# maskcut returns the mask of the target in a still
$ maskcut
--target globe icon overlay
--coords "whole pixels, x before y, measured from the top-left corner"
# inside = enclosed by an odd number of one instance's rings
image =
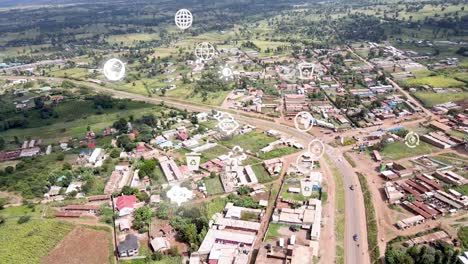
[[[185,9],[179,9],[175,15],[175,23],[177,27],[184,30],[185,29],[187,29],[191,27],[193,19],[192,14],[189,10]]]

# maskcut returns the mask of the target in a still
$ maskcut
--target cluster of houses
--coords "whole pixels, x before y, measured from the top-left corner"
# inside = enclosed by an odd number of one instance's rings
[[[400,220],[396,224],[398,228],[403,229],[425,222],[426,220],[435,219],[441,216],[468,209],[468,196],[463,195],[453,189],[455,187],[468,184],[468,180],[462,176],[453,171],[453,167],[426,156],[422,156],[411,160],[418,167],[409,169],[397,163],[390,163],[382,166],[381,176],[388,180],[383,187],[388,203],[399,204],[415,214],[415,216]]]
[[[232,203],[228,203],[221,214],[215,214],[210,222],[211,226],[197,252],[192,253],[190,257],[190,264],[209,263],[226,263],[247,264],[252,253],[254,242],[258,239],[257,235],[260,230],[261,226],[260,222],[264,214],[264,209],[254,209],[236,206]]]

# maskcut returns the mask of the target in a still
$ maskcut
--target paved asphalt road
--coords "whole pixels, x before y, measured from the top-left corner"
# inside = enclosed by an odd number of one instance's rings
[[[340,151],[327,145],[326,150],[331,160],[344,178],[345,199],[346,203],[345,218],[345,264],[366,264],[370,262],[367,244],[367,235],[364,206],[362,194],[356,173],[353,170],[351,166],[343,157]],[[273,129],[294,137],[307,148],[309,144],[314,138],[312,135],[298,131],[294,128],[284,125],[275,123],[272,121],[248,116],[244,113],[229,109],[223,109],[219,107],[200,105],[196,105],[192,103],[181,100],[176,100],[169,98],[159,99],[126,92],[103,87],[94,83],[75,81],[71,81],[77,84],[81,84],[92,88],[96,91],[111,94],[115,97],[136,100],[156,104],[164,101],[165,105],[194,112],[209,112],[213,109],[238,113],[235,117],[236,120],[254,125],[259,128],[267,130]],[[60,78],[52,78],[34,77],[37,79],[47,79],[57,81],[64,80]],[[354,234],[358,234],[359,238],[357,243],[352,238]],[[354,191],[349,188],[352,184],[355,186]],[[319,245],[325,247],[330,245]],[[16,77],[20,79],[25,77]]]

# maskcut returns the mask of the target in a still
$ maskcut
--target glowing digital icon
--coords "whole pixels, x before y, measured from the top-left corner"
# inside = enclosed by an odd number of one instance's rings
[[[239,166],[243,163],[241,162],[247,159],[247,155],[245,154],[243,149],[239,146],[234,146],[230,152],[228,154],[228,158],[231,166]]]
[[[305,62],[298,65],[299,72],[299,75],[300,79],[307,80],[311,79],[313,78],[314,66],[315,68],[314,64]]]
[[[166,195],[169,199],[172,202],[176,202],[179,206],[183,203],[187,202],[192,199],[194,195],[192,191],[184,187],[182,187],[175,185],[168,191]]]
[[[211,60],[214,56],[215,54],[215,50],[214,46],[210,43],[206,42],[202,42],[197,45],[195,49],[195,54],[197,58],[203,61],[207,61]]]
[[[239,123],[233,118],[231,114],[223,112],[217,112],[214,116],[214,117],[218,122],[218,123],[217,127],[228,135],[232,134],[239,126]]]
[[[193,17],[191,12],[189,10],[185,9],[181,9],[177,11],[175,15],[175,23],[177,27],[183,30],[187,29],[191,27],[193,21]]]
[[[309,154],[311,159],[314,160],[318,160],[324,155],[325,151],[325,147],[324,143],[320,140],[318,139],[314,139],[309,143],[308,150],[308,154]]]
[[[123,79],[125,75],[125,66],[123,62],[121,60],[113,58],[113,59],[108,60],[104,65],[103,70],[104,76],[110,81],[119,81]]]
[[[195,171],[199,170],[199,167],[201,158],[201,154],[192,152],[193,153],[188,153],[186,154],[186,158],[187,166],[190,171]]]
[[[419,135],[417,133],[413,132],[409,132],[405,137],[404,141],[406,145],[410,148],[414,148],[418,146],[419,144]]]
[[[219,72],[220,76],[220,80],[221,79],[227,80],[225,81],[232,80],[234,77],[234,73],[232,69],[227,65],[223,66],[222,65]]]
[[[294,119],[295,128],[302,132],[306,132],[310,130],[313,126],[315,122],[315,120],[312,115],[308,112],[304,111],[297,113]]]

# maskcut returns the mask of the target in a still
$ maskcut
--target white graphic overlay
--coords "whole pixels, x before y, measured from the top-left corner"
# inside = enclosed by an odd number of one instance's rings
[[[220,79],[223,79],[227,81],[232,80],[234,77],[234,73],[232,69],[227,65],[223,66],[222,65],[219,72],[218,72],[220,75]]]
[[[314,139],[309,143],[308,150],[308,154],[309,154],[311,159],[315,161],[318,160],[324,155],[325,151],[325,147],[324,143],[320,140],[318,139]]]
[[[245,154],[243,149],[239,146],[234,146],[230,152],[228,153],[229,165],[231,168],[231,170],[237,168],[237,167],[242,165],[242,161],[246,160],[247,159],[247,155]]]
[[[206,42],[201,42],[203,43],[199,43],[195,49],[195,54],[197,58],[203,61],[208,61],[214,58],[215,52],[214,46],[210,43]]]
[[[296,116],[294,118],[294,122],[296,129],[297,129],[301,132],[306,132],[310,130],[313,126],[315,122],[315,120],[312,115],[308,112],[304,111],[297,113]]]
[[[405,137],[404,141],[407,147],[408,146],[410,148],[414,148],[418,146],[419,144],[419,135],[417,133],[413,132],[409,132]]]
[[[113,58],[109,60],[105,63],[103,68],[103,72],[106,78],[110,81],[119,81],[123,79],[125,75],[125,66],[123,62],[121,60]]]
[[[313,78],[314,66],[315,68],[314,64],[305,62],[298,65],[299,73],[299,78],[305,80],[309,80]]]
[[[193,21],[193,17],[191,12],[189,10],[185,9],[179,9],[175,15],[175,23],[177,27],[183,30],[187,29],[191,27]]]
[[[186,158],[187,166],[190,171],[195,171],[199,170],[199,167],[201,158],[201,154],[192,152],[193,153],[188,153],[186,154]]]
[[[223,112],[217,112],[214,116],[214,117],[218,122],[218,123],[217,127],[228,135],[232,134],[239,126],[239,123],[235,120],[234,119],[231,114]]]
[[[184,187],[180,187],[176,185],[177,186],[172,187],[167,193],[167,197],[169,198],[171,202],[175,202],[176,203],[180,206],[181,204],[190,200],[194,197],[194,196],[193,192]]]

